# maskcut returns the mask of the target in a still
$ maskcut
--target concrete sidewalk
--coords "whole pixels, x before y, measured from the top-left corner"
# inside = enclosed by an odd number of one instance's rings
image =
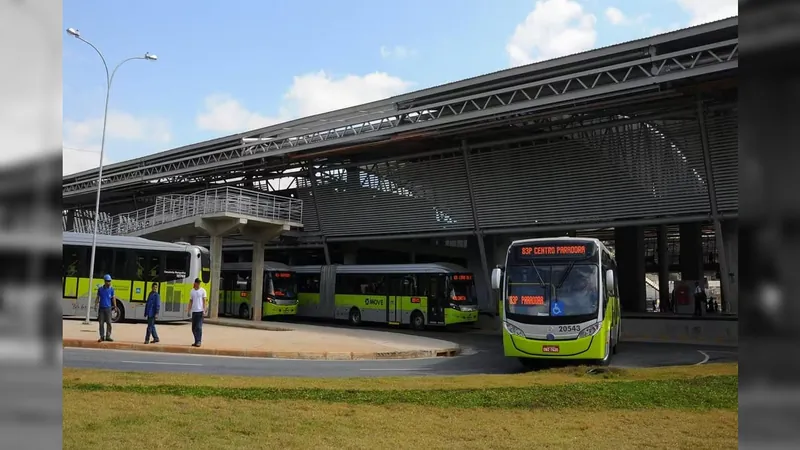
[[[353,336],[326,332],[322,329],[310,330],[268,325],[255,329],[216,325],[207,323],[203,327],[203,346],[199,348],[191,347],[193,340],[190,323],[157,324],[160,340],[158,344],[143,344],[146,327],[143,323],[130,323],[114,324],[112,336],[115,342],[96,342],[99,336],[98,323],[94,321],[89,325],[83,325],[81,320],[63,320],[63,347],[123,349],[127,350],[270,358],[352,360],[420,358],[457,355],[461,350],[457,344],[436,339],[418,338],[412,342],[396,337],[391,333],[382,333],[378,336],[373,333],[363,336]]]

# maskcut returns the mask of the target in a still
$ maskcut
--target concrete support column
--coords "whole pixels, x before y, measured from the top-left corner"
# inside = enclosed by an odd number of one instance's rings
[[[729,220],[721,222],[722,236],[718,240],[725,250],[725,258],[720,258],[720,270],[724,312],[734,314],[738,314],[738,295],[739,291],[738,276],[738,244],[739,240],[738,229],[738,220]]]
[[[669,304],[670,297],[669,286],[669,268],[671,261],[668,245],[667,226],[665,225],[660,225],[657,232],[658,271],[659,281],[659,301],[662,309]]]
[[[680,256],[681,276],[682,280],[702,280],[704,277],[702,243],[702,231],[700,223],[687,223],[679,225],[680,241]]]
[[[211,289],[209,301],[209,316],[212,320],[218,318],[219,314],[219,296],[221,277],[222,249],[222,236],[218,235],[211,235],[210,240],[211,278]]]
[[[264,298],[264,261],[265,257],[264,252],[264,241],[254,241],[253,244],[251,281],[251,294],[250,292],[252,315],[252,320],[256,322],[261,321],[262,317],[262,309]]]
[[[615,249],[618,268],[620,301],[623,311],[632,312],[646,312],[645,259],[644,236],[643,227],[622,227],[615,229]]]

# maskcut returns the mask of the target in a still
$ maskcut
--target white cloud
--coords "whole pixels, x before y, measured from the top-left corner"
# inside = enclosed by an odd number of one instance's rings
[[[407,92],[414,84],[382,72],[376,72],[362,76],[352,75],[336,78],[322,71],[294,77],[291,87],[284,95],[276,116],[266,116],[250,110],[236,99],[228,95],[215,94],[206,98],[204,110],[197,115],[196,124],[198,128],[209,131],[232,133],[246,131],[287,121],[299,117],[304,117],[378,100]]]
[[[507,44],[506,49],[512,66],[522,65],[555,58],[588,50],[594,47],[597,36],[595,28],[596,18],[593,14],[586,12],[581,4],[573,0],[538,0],[533,11],[517,26],[513,35]]]
[[[87,170],[97,168],[100,158],[100,145],[85,148],[63,147],[62,150],[63,161],[62,168],[63,175],[67,175],[81,172]],[[108,158],[106,153],[103,159],[104,166],[114,162]]]
[[[405,59],[411,57],[416,56],[417,52],[416,50],[401,45],[397,45],[393,47],[381,46],[380,51],[381,56],[385,59]]]
[[[738,15],[738,0],[677,0],[678,5],[691,16],[688,26],[693,26],[718,20]]]
[[[98,167],[102,134],[103,118],[99,117],[80,121],[66,119],[63,123],[63,171],[65,175],[91,169]],[[109,141],[116,140],[137,141],[164,145],[171,141],[170,123],[165,119],[156,117],[136,117],[128,113],[116,111],[109,111],[106,140],[106,153],[104,157],[104,165],[110,163],[108,156],[109,152]]]
[[[605,15],[608,21],[615,25],[620,26],[624,26],[636,24],[640,24],[649,18],[649,14],[642,15],[634,17],[633,18],[629,17],[619,9],[615,7],[610,7],[605,10]]]
[[[263,116],[257,113],[250,111],[236,99],[226,94],[214,94],[207,97],[204,102],[205,108],[196,118],[196,123],[197,127],[204,130],[220,132],[236,132],[260,128],[281,122],[280,117],[273,117]]]

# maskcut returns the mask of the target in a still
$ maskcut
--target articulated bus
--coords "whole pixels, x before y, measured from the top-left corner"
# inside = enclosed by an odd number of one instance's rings
[[[285,316],[294,316],[297,312],[297,289],[295,273],[286,265],[278,262],[265,261],[262,296],[262,317]],[[239,262],[237,263],[223,263],[221,268],[222,278],[222,290],[220,291],[219,314],[230,316],[237,316],[244,319],[252,318],[253,310],[250,299],[252,288],[251,282],[252,262]]]
[[[110,273],[119,307],[112,315],[112,322],[119,322],[127,319],[143,321],[145,303],[154,282],[158,282],[161,296],[161,311],[158,317],[160,322],[189,320],[189,293],[196,278],[201,278],[201,285],[210,293],[210,255],[207,249],[186,243],[169,243],[134,237],[98,235],[96,239],[96,251],[90,317],[97,318],[95,302],[97,290],[103,283],[103,276]],[[62,288],[63,298],[62,303],[63,315],[85,317],[89,292],[89,270],[91,254],[92,235],[85,233],[63,232]]]
[[[348,320],[353,326],[368,322],[410,325],[418,331],[428,325],[447,325],[476,322],[478,317],[477,299],[475,289],[473,275],[464,268],[453,264],[439,263],[435,264],[362,265],[293,266],[298,278],[299,302],[297,316]]]
[[[505,267],[495,268],[492,273],[492,287],[500,290],[502,295],[503,343],[505,356],[518,358],[524,366],[531,368],[546,360],[588,360],[594,364],[607,365],[616,351],[620,335],[620,306],[616,279],[617,269],[613,255],[603,243],[596,239],[565,237],[521,240],[512,242],[507,252]]]

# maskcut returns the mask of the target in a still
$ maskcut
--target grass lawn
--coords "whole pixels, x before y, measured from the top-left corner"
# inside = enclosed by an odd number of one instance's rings
[[[738,448],[738,380],[736,364],[710,364],[705,366],[632,370],[614,370],[598,375],[587,374],[584,368],[569,368],[518,375],[488,376],[339,379],[255,378],[110,372],[94,370],[64,369],[64,448],[206,448],[213,449],[266,448],[286,449],[415,448],[571,448],[698,448],[709,449]]]

